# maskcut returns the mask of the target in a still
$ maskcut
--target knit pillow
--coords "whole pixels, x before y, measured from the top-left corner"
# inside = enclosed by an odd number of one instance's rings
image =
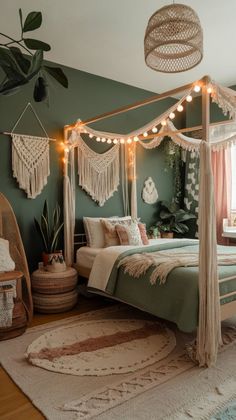
[[[105,245],[103,228],[101,224],[101,220],[108,220],[111,222],[119,223],[123,221],[125,222],[130,221],[131,221],[131,216],[121,217],[116,216],[118,217],[113,216],[115,217],[107,218],[108,219],[103,218],[83,217],[84,228],[85,230],[86,235],[87,245],[88,246],[92,248],[103,248]]]
[[[13,271],[15,268],[15,264],[10,255],[9,250],[9,242],[6,240],[2,238],[0,238],[0,272],[4,272]]]
[[[102,219],[101,219],[100,223],[101,223],[103,229],[104,237],[105,247],[114,246],[120,245],[120,243],[118,235],[116,231],[116,225],[114,225],[110,222],[106,220]]]

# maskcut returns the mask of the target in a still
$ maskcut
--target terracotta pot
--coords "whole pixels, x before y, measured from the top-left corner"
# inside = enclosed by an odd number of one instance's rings
[[[173,239],[173,234],[174,236],[173,232],[161,232],[161,238],[166,238]]]
[[[50,254],[43,252],[42,255],[42,259],[44,267],[45,266],[48,264],[49,256]]]

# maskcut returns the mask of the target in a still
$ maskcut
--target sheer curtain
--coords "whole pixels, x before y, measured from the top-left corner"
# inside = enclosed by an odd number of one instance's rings
[[[230,219],[231,207],[231,180],[232,176],[231,167],[231,149],[229,148],[223,149],[223,148],[217,151],[212,151],[212,168],[214,180],[215,199],[216,209],[217,235],[217,244],[227,244],[227,239],[222,237],[223,227],[223,219],[226,218]]]

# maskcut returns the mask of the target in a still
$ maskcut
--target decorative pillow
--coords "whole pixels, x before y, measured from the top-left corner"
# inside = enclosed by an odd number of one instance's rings
[[[105,220],[101,220],[101,225],[103,229],[104,235],[105,247],[114,246],[120,245],[120,243],[118,235],[116,231],[116,225],[114,225],[109,221]]]
[[[148,236],[147,238],[146,225],[144,223],[140,223],[139,221],[138,226],[140,233],[143,245],[148,245],[149,243]]]
[[[121,245],[134,245],[129,242],[128,229],[129,228],[126,224],[126,226],[122,225],[116,225],[116,231],[118,235],[120,242]],[[146,231],[146,225],[142,223],[138,223],[138,227],[140,234],[142,243],[140,244],[147,245],[149,244],[149,242]]]
[[[123,226],[121,225],[116,225],[116,231],[118,235],[120,242],[121,245],[143,245],[140,232],[139,227],[137,223],[132,221],[130,225]]]
[[[9,242],[6,240],[2,238],[0,238],[0,272],[2,272],[13,271],[15,268],[15,264],[10,255],[9,250]]]
[[[100,221],[103,220],[108,220],[111,222],[115,221],[115,223],[116,223],[131,221],[131,216],[127,216],[125,217],[120,217],[102,218],[84,217],[83,219],[85,231],[86,235],[87,245],[88,246],[92,248],[103,248],[105,245],[104,235],[103,228]]]

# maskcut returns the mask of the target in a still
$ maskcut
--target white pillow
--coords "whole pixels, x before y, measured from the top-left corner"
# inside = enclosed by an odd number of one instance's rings
[[[10,255],[9,250],[9,242],[6,240],[2,238],[0,238],[0,272],[2,272],[13,271],[15,268],[15,264]]]
[[[117,217],[103,218],[83,217],[83,221],[86,235],[87,245],[88,246],[92,248],[103,248],[105,245],[104,234],[102,225],[99,220],[107,219],[110,221],[114,220],[115,221],[131,220],[131,216],[126,216],[124,217]]]
[[[143,244],[139,228],[137,222],[133,222],[128,226],[126,228],[126,233],[127,231],[129,245],[138,246],[144,245]]]

